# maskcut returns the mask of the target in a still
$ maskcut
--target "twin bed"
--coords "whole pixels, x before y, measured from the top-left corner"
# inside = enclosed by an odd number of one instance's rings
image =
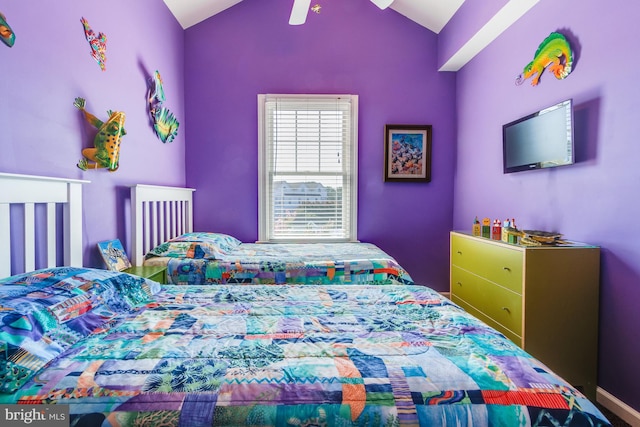
[[[232,236],[220,233],[193,232],[191,215],[193,189],[142,185],[136,185],[131,188],[132,233],[134,245],[132,259],[135,266],[167,266],[167,283],[180,285],[229,284],[370,284],[413,283],[410,275],[390,256],[375,245],[368,243],[244,243]]]
[[[378,248],[365,245],[370,258],[362,258],[347,250],[339,257],[303,259],[298,252],[285,263],[277,253],[271,265],[259,254],[258,269],[251,272],[252,261],[223,259],[245,244],[236,244],[229,235],[193,233],[190,216],[191,200],[171,201],[166,196],[162,202],[146,200],[140,208],[132,207],[133,220],[152,236],[134,232],[133,263],[142,264],[146,253],[155,251],[162,256],[149,256],[148,263],[183,259],[166,255],[165,244],[172,243],[194,259],[219,266],[205,266],[197,284],[175,273],[176,284],[161,284],[129,274],[82,267],[81,258],[65,258],[63,268],[48,264],[42,269],[20,273],[0,280],[0,404],[68,404],[71,426],[311,426],[478,425],[517,426],[540,425],[585,426],[609,425],[605,417],[582,394],[506,338],[431,289],[414,283],[404,270]],[[0,234],[5,238],[18,234],[9,222],[22,210],[7,205],[26,201],[5,197],[6,178],[0,174]],[[65,233],[69,247],[83,247],[76,233]],[[67,212],[77,212],[77,198],[60,202]],[[181,225],[165,226],[162,218],[178,218]],[[233,263],[236,269],[227,270],[218,261]],[[140,194],[132,196],[132,202],[141,202]]]

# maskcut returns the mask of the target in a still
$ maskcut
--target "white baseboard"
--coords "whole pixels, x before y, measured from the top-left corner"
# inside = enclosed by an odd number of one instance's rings
[[[602,388],[597,387],[596,394],[596,398],[597,402],[618,416],[633,427],[640,427],[640,413]]]
[[[440,294],[449,299],[450,299],[450,292],[447,292],[439,291]]]

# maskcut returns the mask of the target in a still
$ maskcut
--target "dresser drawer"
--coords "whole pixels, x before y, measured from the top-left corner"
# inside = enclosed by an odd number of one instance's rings
[[[457,304],[461,307],[466,311],[479,319],[483,321],[496,330],[504,335],[519,347],[524,348],[522,337],[516,334],[495,321],[487,316],[464,301],[459,298],[452,296],[451,300]]]
[[[459,298],[517,335],[522,335],[522,296],[508,289],[491,282],[456,266],[451,266],[451,295]]]
[[[476,273],[478,275],[518,293],[522,294],[523,260],[523,254],[520,250],[510,247],[472,239],[456,235],[451,235],[451,264]]]

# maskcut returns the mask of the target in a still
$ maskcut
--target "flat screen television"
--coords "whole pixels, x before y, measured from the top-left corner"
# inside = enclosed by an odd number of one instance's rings
[[[573,111],[572,100],[570,99],[503,125],[503,158],[504,174],[509,173],[535,169],[548,168],[574,164],[573,117]]]

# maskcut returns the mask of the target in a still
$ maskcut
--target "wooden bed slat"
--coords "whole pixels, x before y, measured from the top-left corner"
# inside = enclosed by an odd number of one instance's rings
[[[166,224],[164,213],[165,213],[165,204],[159,201],[157,204],[158,218],[157,216],[158,224],[158,229],[159,233],[158,236],[158,240],[156,241],[154,246],[159,244],[166,240],[165,236]]]
[[[46,203],[46,219],[47,225],[46,238],[47,256],[47,260],[46,264],[48,268],[54,267],[57,262],[56,227],[56,207],[55,203]]]
[[[34,203],[24,203],[24,257],[25,271],[31,271],[35,270],[35,207]]]

